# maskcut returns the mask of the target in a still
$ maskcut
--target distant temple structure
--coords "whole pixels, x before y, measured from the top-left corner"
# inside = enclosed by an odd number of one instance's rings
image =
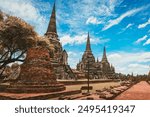
[[[115,68],[111,65],[110,64],[108,61],[106,53],[106,49],[104,46],[103,56],[101,61],[98,60],[98,58],[96,62],[95,59],[95,58],[93,54],[92,53],[90,42],[90,37],[88,32],[87,42],[86,45],[86,49],[82,57],[82,60],[78,62],[80,63],[77,64],[77,68],[76,70],[80,72],[81,75],[81,72],[85,74],[85,77],[89,71],[89,75],[91,79],[115,79]]]
[[[68,64],[68,55],[66,51],[67,50],[63,50],[62,46],[58,37],[56,23],[56,15],[55,2],[53,8],[52,13],[50,19],[50,20],[47,31],[45,34],[45,38],[49,40],[49,41],[53,46],[54,49],[53,52],[50,53],[52,58],[51,61],[52,66],[54,67],[55,73],[57,77],[57,79],[75,79],[75,76],[72,70]]]

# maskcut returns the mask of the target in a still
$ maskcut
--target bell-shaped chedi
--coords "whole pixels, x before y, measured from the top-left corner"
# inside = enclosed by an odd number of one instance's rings
[[[19,77],[17,81],[13,83],[10,84],[5,90],[6,92],[21,93],[46,93],[50,92],[61,91],[65,90],[65,86],[63,84],[59,84],[56,80],[56,77],[53,69],[50,62],[50,56],[49,52],[46,48],[40,47],[31,47],[33,48],[29,48],[27,52],[27,56],[24,63],[21,66],[21,72]]]

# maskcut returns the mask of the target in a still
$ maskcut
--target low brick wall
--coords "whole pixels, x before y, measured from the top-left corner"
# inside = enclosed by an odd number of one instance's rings
[[[1,94],[0,95],[0,100],[44,100],[48,99],[55,98],[63,96],[72,95],[81,93],[81,90],[75,90],[73,91],[63,91],[59,92],[49,93],[43,94],[45,93],[41,94],[40,92],[40,94],[35,96],[34,94],[33,97],[31,93],[27,94],[28,93],[25,94],[21,94],[24,96],[18,96],[18,94],[12,93],[8,93],[7,97],[5,93],[5,95]]]

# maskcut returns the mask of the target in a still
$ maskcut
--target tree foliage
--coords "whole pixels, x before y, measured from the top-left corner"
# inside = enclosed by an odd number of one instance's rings
[[[26,22],[19,18],[12,16],[5,15],[4,13],[0,12],[0,70],[5,69],[6,66],[11,63],[17,61],[23,61],[23,57],[25,54],[27,49],[33,46],[36,46],[37,42],[38,39],[37,34],[34,30],[32,26],[26,23]]]

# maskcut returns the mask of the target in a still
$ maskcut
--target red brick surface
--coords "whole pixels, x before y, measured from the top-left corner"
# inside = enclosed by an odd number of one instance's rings
[[[50,58],[51,60],[48,49],[41,47],[34,47],[27,50],[27,56],[24,63],[21,66],[21,71],[20,75],[17,80],[13,83],[12,83],[8,86],[7,87],[3,92],[16,93],[47,93],[52,92],[61,91],[65,90],[65,86],[64,85],[57,82],[53,67],[51,65]]]
[[[147,82],[143,81],[142,81],[137,84],[133,86],[129,89],[121,94],[114,99],[117,100],[150,100],[150,86]]]

